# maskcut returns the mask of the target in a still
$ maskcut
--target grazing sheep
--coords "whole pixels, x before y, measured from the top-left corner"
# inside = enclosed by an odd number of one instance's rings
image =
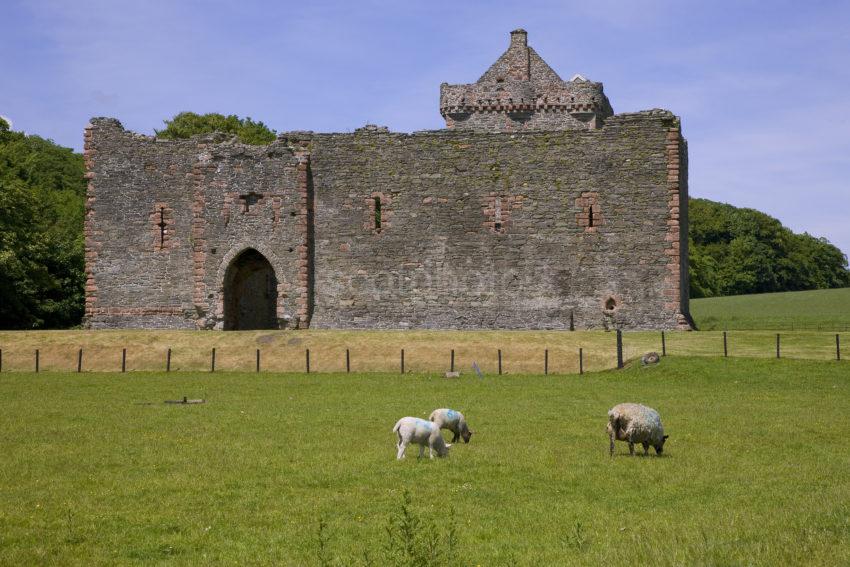
[[[423,457],[425,445],[429,447],[429,456],[433,460],[435,450],[439,457],[447,456],[450,445],[445,443],[439,428],[436,424],[420,418],[410,417],[402,417],[395,425],[392,431],[398,435],[398,447],[397,459],[403,459],[406,447],[411,443],[420,444],[419,458]]]
[[[644,405],[632,403],[624,403],[613,407],[608,413],[609,421],[607,426],[610,442],[610,453],[613,457],[615,440],[628,441],[630,454],[634,455],[634,443],[642,443],[644,450],[644,455],[648,454],[649,446],[653,446],[658,455],[662,455],[664,442],[669,436],[664,434],[664,430],[658,412]]]
[[[462,436],[464,443],[468,443],[473,432],[469,430],[464,415],[456,410],[441,408],[433,411],[428,419],[437,425],[439,429],[446,429],[454,433],[451,443],[456,443]]]

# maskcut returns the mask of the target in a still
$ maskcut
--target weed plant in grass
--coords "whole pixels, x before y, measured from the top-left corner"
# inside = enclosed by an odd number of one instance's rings
[[[379,564],[393,552],[404,558],[386,528],[400,530],[401,506],[409,492],[409,515],[443,530],[453,520],[457,564],[532,565],[652,564],[845,565],[850,561],[850,453],[847,449],[849,378],[848,363],[667,357],[660,365],[574,376],[511,375],[449,380],[431,374],[211,374],[0,373],[0,438],[4,444],[0,468],[0,563],[11,565],[52,564],[75,565],[138,564],[167,561],[173,564]],[[476,434],[469,445],[454,445],[448,459],[396,461],[392,425],[404,414],[425,417],[437,406],[463,410]],[[659,410],[669,437],[664,457],[629,457],[626,445],[619,442],[614,459],[607,456],[606,410],[622,401],[642,402]],[[164,399],[205,398],[205,405],[165,405]],[[423,537],[417,556],[426,557],[432,538]]]

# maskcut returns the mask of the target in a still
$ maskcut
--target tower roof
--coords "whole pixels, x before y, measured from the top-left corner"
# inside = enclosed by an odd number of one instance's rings
[[[578,75],[566,83],[528,44],[526,30],[516,29],[510,33],[510,43],[507,49],[475,83],[454,85],[441,84],[440,112],[447,120],[447,127],[466,127],[483,130],[497,130],[505,128],[554,129],[598,127],[600,121],[614,113],[600,83],[589,81]],[[507,115],[506,120],[492,120],[493,113]],[[487,114],[490,118],[479,120],[472,117]]]
[[[559,76],[539,55],[535,50],[527,45],[527,32],[521,28],[511,32],[511,40],[508,48],[488,69],[478,80],[477,83],[513,81],[526,81],[541,82],[562,81]]]

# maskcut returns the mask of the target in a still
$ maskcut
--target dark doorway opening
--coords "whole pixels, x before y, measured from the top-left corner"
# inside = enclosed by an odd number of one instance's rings
[[[247,249],[233,260],[227,270],[224,283],[224,330],[235,330],[277,329],[278,325],[276,313],[277,297],[277,281],[271,263],[260,253],[253,249]]]

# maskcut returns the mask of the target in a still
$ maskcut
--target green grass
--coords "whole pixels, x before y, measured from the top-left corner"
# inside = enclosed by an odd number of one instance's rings
[[[743,329],[800,330],[846,331],[850,330],[850,288],[747,295],[690,300],[691,313],[699,329],[704,330]]]
[[[415,513],[424,519],[454,520],[458,529],[458,565],[585,565],[608,564],[685,565],[847,565],[850,561],[850,453],[847,449],[850,366],[844,362],[666,357],[659,366],[572,376],[508,376],[449,380],[426,374],[220,374],[0,373],[0,503],[0,563],[9,565],[201,564],[318,565],[318,524],[323,518],[326,555],[338,564],[355,564],[365,551],[379,564],[388,516],[398,513],[405,489],[410,491]],[[470,444],[454,446],[448,459],[396,461],[392,424],[403,415],[424,416],[442,405],[464,410],[475,433]],[[607,409],[621,401],[641,401],[659,409],[670,437],[663,458],[628,457],[625,444],[609,459],[604,429]],[[207,398],[204,405],[172,406],[161,402],[185,396]]]

